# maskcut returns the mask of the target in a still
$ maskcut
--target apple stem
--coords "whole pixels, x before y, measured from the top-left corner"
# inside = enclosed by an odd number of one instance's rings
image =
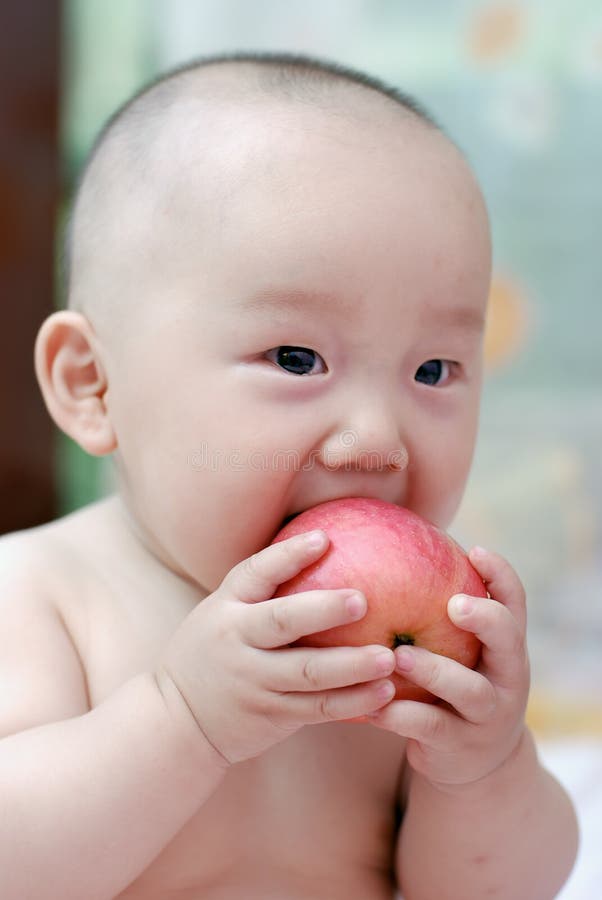
[[[398,647],[404,645],[415,645],[415,639],[411,635],[403,633],[404,634],[395,634],[393,642],[393,650]]]

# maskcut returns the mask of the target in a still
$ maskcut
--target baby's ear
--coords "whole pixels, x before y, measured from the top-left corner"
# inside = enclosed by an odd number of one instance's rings
[[[35,346],[35,366],[37,378],[48,410],[56,424],[88,453],[99,456],[112,452],[117,446],[116,436],[110,420],[106,403],[107,379],[100,358],[97,339],[91,325],[86,317],[75,311],[61,311],[52,314],[44,322],[39,330]]]

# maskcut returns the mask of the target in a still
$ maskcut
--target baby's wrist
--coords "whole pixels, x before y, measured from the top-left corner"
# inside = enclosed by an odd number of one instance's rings
[[[431,788],[439,792],[453,797],[472,796],[479,798],[489,795],[497,795],[505,790],[509,785],[516,786],[517,779],[532,778],[533,772],[539,765],[533,739],[526,725],[523,726],[508,754],[500,762],[487,772],[467,781],[448,782],[424,780],[428,782]]]
[[[211,742],[189,706],[184,696],[172,677],[164,668],[159,667],[152,675],[155,686],[168,715],[173,737],[177,748],[176,752],[184,761],[193,763],[196,771],[213,769],[222,774],[230,767],[230,763]]]

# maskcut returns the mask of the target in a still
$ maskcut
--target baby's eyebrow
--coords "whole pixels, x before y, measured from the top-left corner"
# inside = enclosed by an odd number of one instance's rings
[[[349,313],[357,305],[328,292],[288,287],[267,287],[240,301],[236,301],[236,310],[254,312],[291,310],[289,311],[309,311],[322,314],[336,311],[338,313]]]
[[[286,311],[297,312],[311,312],[315,314],[351,316],[357,309],[360,302],[359,298],[343,298],[330,292],[288,287],[273,286],[261,289],[250,296],[233,302],[236,312],[243,311],[254,313]],[[479,307],[455,304],[432,304],[424,305],[422,312],[425,327],[440,326],[454,328],[458,330],[481,333],[485,323],[485,311]]]
[[[485,326],[485,309],[468,305],[447,305],[434,308],[429,306],[425,308],[424,323],[429,324],[435,323],[440,326],[454,328],[458,330],[474,332],[482,332]]]

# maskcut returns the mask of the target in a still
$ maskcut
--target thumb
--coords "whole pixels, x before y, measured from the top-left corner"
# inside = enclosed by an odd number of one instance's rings
[[[238,563],[227,575],[221,585],[242,602],[251,603],[259,602],[272,597],[278,586],[298,574],[301,570],[315,561],[324,553],[329,544],[328,535],[322,531],[316,531],[296,535],[290,538],[276,542]]]

